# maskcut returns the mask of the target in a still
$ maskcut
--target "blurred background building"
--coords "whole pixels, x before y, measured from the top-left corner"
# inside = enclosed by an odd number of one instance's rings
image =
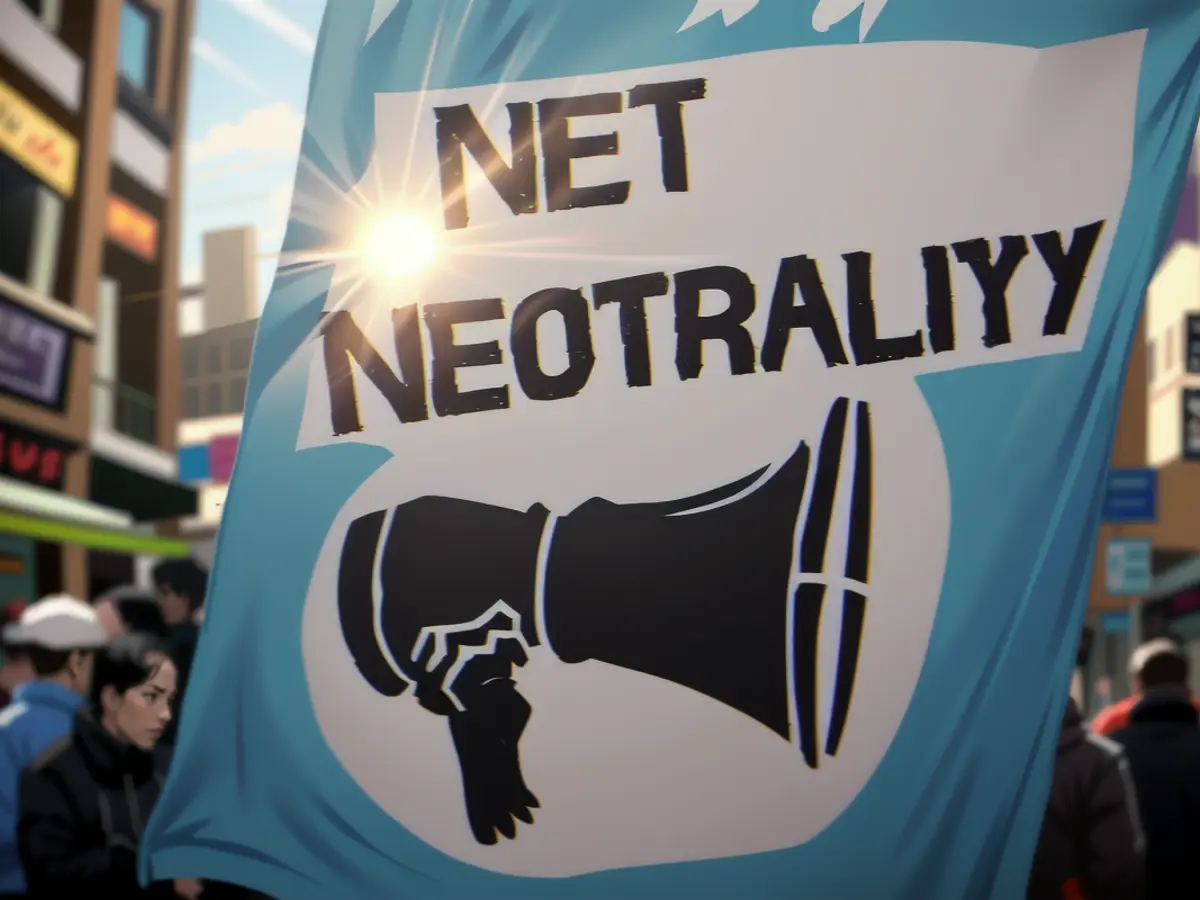
[[[179,426],[179,476],[198,491],[197,513],[180,524],[195,557],[209,563],[242,430],[242,417],[255,332],[258,324],[257,237],[254,228],[245,227],[209,232],[203,236],[203,284],[183,289],[188,316],[182,336],[182,416]]]
[[[155,558],[187,554],[176,520],[196,510],[196,493],[179,482],[176,446],[180,402],[178,312],[179,201],[181,190],[181,156],[193,7],[191,0],[0,0],[0,604],[62,590],[87,598],[118,583],[143,579]]]
[[[1111,698],[1117,701],[1130,693],[1126,669],[1129,653],[1142,639],[1173,635],[1186,646],[1192,658],[1193,690],[1200,694],[1200,214],[1199,166],[1194,153],[1170,243],[1147,294],[1139,335],[1130,358],[1114,449],[1104,516],[1099,535],[1090,596],[1082,682],[1087,702],[1093,710],[1106,699],[1096,685],[1111,686]]]

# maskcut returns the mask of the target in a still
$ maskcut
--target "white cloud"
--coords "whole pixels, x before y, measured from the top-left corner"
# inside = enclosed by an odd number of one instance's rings
[[[268,211],[260,232],[259,249],[260,254],[273,255],[279,252],[291,210],[293,187],[291,179],[280,184],[271,192]]]
[[[288,103],[277,103],[248,111],[238,122],[225,122],[212,126],[202,138],[190,142],[187,151],[187,162],[191,166],[240,153],[297,153],[303,126],[303,118]]]
[[[284,13],[266,0],[225,0],[226,3],[282,40],[303,51],[311,53],[315,50],[315,38],[305,29]]]
[[[237,83],[247,88],[260,96],[266,97],[270,95],[268,90],[248,72],[219,50],[208,42],[198,38],[194,38],[191,45],[191,49],[194,56]]]
[[[289,158],[294,153],[295,147],[287,151],[270,151],[260,154],[258,158],[235,164],[213,168],[207,168],[202,171],[189,173],[188,180],[189,185],[200,183],[223,180],[233,176],[240,175],[280,165],[284,161],[295,162]]]
[[[195,263],[183,267],[180,276],[180,282],[181,286],[191,286],[200,284],[203,278],[202,265]]]

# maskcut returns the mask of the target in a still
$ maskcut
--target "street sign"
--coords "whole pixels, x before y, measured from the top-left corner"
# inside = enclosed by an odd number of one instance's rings
[[[1106,614],[1102,617],[1101,624],[1101,628],[1105,634],[1115,634],[1128,632],[1130,623],[1130,615],[1126,612],[1111,612]]]
[[[1137,469],[1110,469],[1101,518],[1107,523],[1153,523],[1157,517],[1157,473],[1156,469],[1141,468]]]
[[[1109,541],[1106,550],[1106,590],[1110,596],[1137,596],[1149,593],[1152,581],[1151,568],[1152,545],[1148,538],[1117,538]]]

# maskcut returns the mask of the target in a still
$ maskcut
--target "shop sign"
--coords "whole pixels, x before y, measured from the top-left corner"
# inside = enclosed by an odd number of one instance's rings
[[[64,197],[70,197],[74,191],[78,159],[78,144],[64,129],[42,114],[21,95],[5,82],[0,81],[0,150],[14,159]]]
[[[1190,589],[1171,598],[1168,602],[1169,615],[1173,617],[1179,617],[1200,611],[1200,589]]]
[[[106,237],[147,261],[153,261],[157,258],[159,225],[155,218],[124,200],[114,196],[108,196],[106,208]]]
[[[1191,388],[1183,390],[1182,394],[1183,404],[1183,441],[1182,456],[1188,460],[1200,460],[1200,389]]]
[[[70,346],[70,335],[68,331],[13,303],[0,299],[0,390],[30,401],[54,408],[61,407]]]
[[[0,423],[0,475],[38,486],[58,490],[62,490],[65,473],[65,465],[71,450],[70,445],[8,423]]]

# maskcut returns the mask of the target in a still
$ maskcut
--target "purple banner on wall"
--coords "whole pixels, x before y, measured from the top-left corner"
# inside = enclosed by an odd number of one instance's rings
[[[0,300],[0,389],[27,400],[53,407],[60,406],[70,337],[67,330],[4,300]]]
[[[209,477],[215,484],[225,484],[230,480],[241,435],[226,435],[212,439],[208,445],[209,469]]]

